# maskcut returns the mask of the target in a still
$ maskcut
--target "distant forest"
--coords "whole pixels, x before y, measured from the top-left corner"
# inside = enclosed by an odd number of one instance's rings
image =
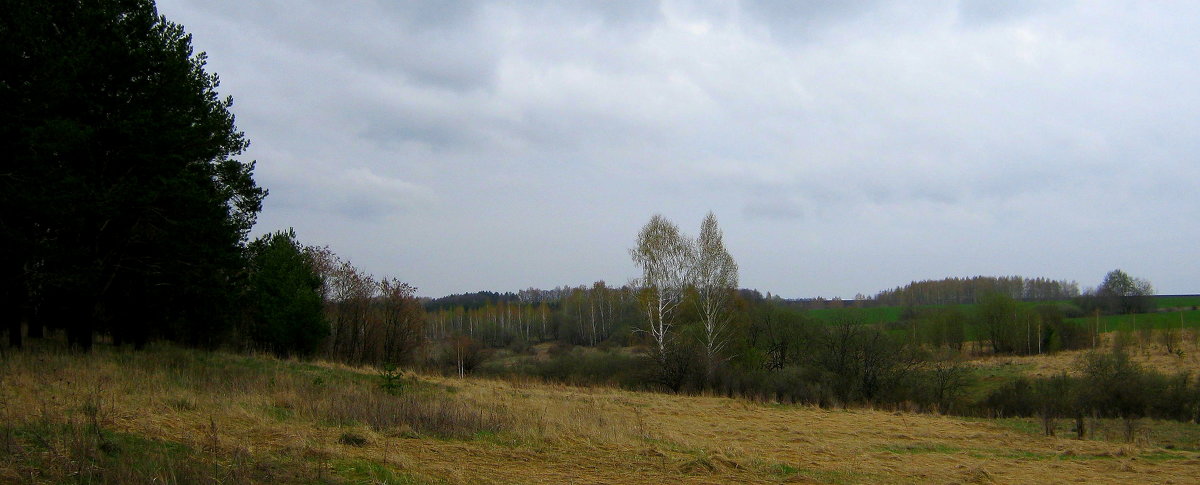
[[[580,345],[596,345],[617,336],[624,345],[643,323],[645,316],[638,307],[638,288],[627,285],[615,287],[599,280],[589,286],[562,286],[551,289],[530,288],[514,292],[479,291],[424,300],[430,338],[436,339],[455,334],[465,334],[481,339],[486,345],[503,347],[516,340],[531,342],[557,340]],[[947,278],[940,280],[925,280],[879,292],[873,299],[860,295],[854,300],[815,298],[788,299],[751,289],[736,290],[739,307],[745,308],[767,303],[776,306],[798,310],[813,310],[891,306],[922,306],[979,303],[985,296],[1000,295],[1023,301],[1059,301],[1076,299],[1081,296],[1078,284],[1072,281],[1014,276],[977,276],[969,278]]]
[[[1072,299],[1080,295],[1079,285],[1072,281],[1037,278],[1030,279],[1018,276],[993,277],[989,276],[977,276],[969,278],[947,278],[939,280],[928,280],[916,281],[904,286],[879,292],[875,297],[873,303],[878,305],[895,306],[956,304],[973,304],[978,302],[981,297],[991,294],[1002,294],[1018,300],[1035,301]]]

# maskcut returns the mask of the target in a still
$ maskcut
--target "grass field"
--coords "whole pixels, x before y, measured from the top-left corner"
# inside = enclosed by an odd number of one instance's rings
[[[857,316],[861,317],[862,321],[866,323],[889,323],[899,321],[903,307],[893,306],[891,307],[872,307],[857,309],[826,309],[806,310],[807,314],[819,320],[826,322],[832,322],[838,315],[852,312]],[[920,307],[923,308],[932,308],[930,307]]]
[[[1182,343],[1174,348],[1178,351],[1170,354],[1159,342],[1161,331],[1152,333],[1148,342],[1140,342],[1137,335],[1126,350],[1131,360],[1144,368],[1171,375],[1181,372],[1188,372],[1195,376],[1200,376],[1200,330],[1190,329],[1177,336]],[[1069,374],[1073,373],[1079,359],[1092,349],[1064,351],[1049,354],[1022,356],[988,356],[977,358],[971,362],[976,366],[997,377],[1023,375],[1045,377],[1065,372]],[[1112,348],[1114,339],[1117,335],[1111,332],[1102,335],[1097,343],[1097,349],[1103,352]]]
[[[1040,436],[1033,420],[972,420],[941,416],[867,410],[828,410],[713,397],[693,397],[520,382],[409,375],[394,395],[381,390],[379,373],[371,369],[161,347],[138,353],[101,348],[89,355],[73,355],[51,348],[5,352],[0,365],[0,483],[898,483],[1040,483],[1062,481],[1094,483],[1194,483],[1200,475],[1197,425],[1147,422],[1148,433],[1135,444],[1073,439]]]
[[[1164,297],[1155,297],[1155,303],[1158,308],[1169,308],[1192,307],[1200,306],[1200,296],[1168,296]]]
[[[1181,326],[1188,329],[1200,327],[1200,310],[1184,310],[1180,311],[1169,311],[1141,314],[1119,315],[1105,315],[1099,317],[1098,323],[1102,332],[1121,331],[1135,331],[1149,328],[1156,329],[1174,328],[1178,330]],[[1081,317],[1067,320],[1080,325],[1097,325],[1097,317]]]
[[[1200,300],[1200,296],[1168,296],[1155,298],[1155,305],[1160,311],[1145,314],[1123,315],[1107,315],[1099,317],[1082,317],[1066,319],[1068,322],[1090,327],[1098,324],[1102,332],[1121,331],[1136,331],[1150,329],[1181,328],[1190,329],[1200,328]],[[874,307],[858,309],[830,309],[808,310],[807,314],[822,322],[832,322],[841,315],[851,313],[866,323],[892,323],[900,320],[903,308],[898,306]],[[976,305],[963,304],[961,305],[930,305],[917,307],[918,311],[957,306],[965,315],[973,315]],[[1065,302],[1018,302],[1023,306],[1032,306],[1051,303],[1070,303]],[[967,327],[967,339],[978,338],[973,328]]]

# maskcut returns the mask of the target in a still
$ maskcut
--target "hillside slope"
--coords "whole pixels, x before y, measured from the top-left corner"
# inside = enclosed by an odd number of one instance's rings
[[[433,376],[407,377],[397,382],[398,390],[390,394],[380,388],[383,381],[375,370],[161,347],[138,353],[103,349],[85,356],[44,349],[4,354],[0,368],[0,482],[69,483],[120,483],[156,481],[170,483],[933,483],[964,482],[1043,483],[1048,481],[1194,483],[1200,476],[1200,455],[1195,444],[1175,449],[1037,436],[997,422],[866,410],[833,410],[765,404],[715,397],[693,397]]]

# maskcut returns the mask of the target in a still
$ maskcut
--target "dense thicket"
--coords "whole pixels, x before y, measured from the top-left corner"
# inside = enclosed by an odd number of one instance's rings
[[[72,342],[87,349],[96,330],[111,333],[114,340],[141,343],[153,335],[201,345],[217,343],[240,317],[239,291],[245,268],[244,242],[265,194],[251,178],[253,164],[233,159],[248,146],[230,111],[231,99],[217,96],[218,77],[204,71],[204,55],[193,55],[190,38],[181,27],[158,15],[152,1],[8,1],[0,18],[0,148],[8,161],[0,177],[0,244],[5,248],[0,265],[6,322],[10,340],[19,345],[21,320],[27,320],[34,336],[44,327],[65,329]]]
[[[1142,313],[1150,311],[1154,309],[1153,287],[1149,281],[1131,276],[1120,269],[1116,269],[1108,273],[1100,285],[1093,289],[1089,289],[1082,295],[1074,300],[1086,313],[1097,312],[1108,314],[1119,314]]]
[[[1077,436],[1082,439],[1087,433],[1087,418],[1118,418],[1124,420],[1126,440],[1134,440],[1138,419],[1145,417],[1193,422],[1200,418],[1200,383],[1187,372],[1169,375],[1143,368],[1130,360],[1126,353],[1118,350],[1109,353],[1089,352],[1076,365],[1077,375],[1062,374],[1043,378],[1018,378],[994,391],[978,406],[994,416],[1036,416],[1042,418],[1046,434],[1054,434],[1056,419],[1072,419]]]
[[[326,247],[309,247],[304,250],[321,278],[320,293],[324,302],[323,317],[328,324],[329,334],[321,343],[321,353],[328,358],[356,364],[395,365],[409,363],[420,356],[425,343],[426,316],[419,299],[415,296],[416,288],[393,278],[379,279],[354,267],[349,261],[339,257]]]
[[[500,297],[494,300],[482,292],[473,294],[471,298],[438,299],[434,305],[429,305],[427,334],[434,339],[442,339],[455,335],[465,335],[479,340],[493,347],[503,347],[516,343],[534,343],[557,340],[572,344],[597,345],[604,343],[612,345],[625,345],[629,343],[631,334],[640,322],[635,290],[632,286],[612,287],[601,280],[590,286],[563,287],[552,290],[524,290],[518,293],[492,294]],[[448,302],[460,302],[451,307]]]

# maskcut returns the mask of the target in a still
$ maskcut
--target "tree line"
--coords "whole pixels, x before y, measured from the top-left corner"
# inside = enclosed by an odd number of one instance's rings
[[[302,246],[290,229],[249,240],[266,192],[253,179],[254,162],[238,160],[250,143],[235,124],[232,98],[218,95],[219,77],[206,71],[206,55],[193,52],[190,34],[158,12],[153,0],[7,1],[0,23],[0,100],[5,108],[0,118],[0,143],[7,157],[0,179],[0,308],[0,324],[11,347],[61,330],[71,347],[89,350],[97,335],[140,348],[153,339],[209,348],[220,346],[267,351],[282,355],[319,355],[355,363],[405,361],[423,340],[424,315],[412,286],[394,279],[374,280],[325,249]]]
[[[629,334],[639,324],[636,301],[636,289],[630,285],[615,287],[598,280],[590,286],[562,287],[551,290],[523,290],[517,293],[503,293],[481,292],[469,295],[456,295],[426,302],[425,307],[428,315],[427,334],[431,340],[444,339],[454,335],[464,335],[480,340],[488,346],[495,347],[551,341],[561,341],[576,345],[626,345],[629,341]]]
[[[987,295],[1001,294],[1019,300],[1069,300],[1080,295],[1079,285],[1072,281],[1043,278],[1026,278],[1019,276],[976,276],[968,278],[946,278],[939,280],[929,280],[915,281],[903,286],[877,293],[872,304],[892,306],[942,305],[949,304],[974,304]]]
[[[1093,431],[1096,418],[1115,418],[1122,421],[1126,441],[1133,441],[1139,428],[1139,420],[1144,417],[1190,422],[1200,421],[1200,383],[1187,372],[1167,374],[1145,368],[1130,360],[1126,352],[1118,348],[1109,353],[1089,352],[1075,364],[1076,376],[1065,373],[1039,378],[1018,378],[989,394],[978,407],[995,416],[1014,416],[1037,417],[1042,421],[1044,434],[1056,435],[1056,421],[1066,419],[1071,421],[1077,438],[1084,439]]]
[[[192,53],[191,38],[180,26],[159,15],[152,0],[71,2],[7,1],[0,25],[0,57],[4,66],[0,88],[0,143],[7,160],[0,174],[0,297],[0,318],[12,344],[21,345],[23,324],[34,338],[49,330],[63,330],[73,346],[89,349],[97,332],[109,335],[116,341],[142,345],[150,338],[165,338],[193,345],[211,346],[219,343],[239,319],[247,275],[247,238],[266,193],[252,178],[254,163],[237,160],[249,143],[235,125],[231,99],[218,96],[218,77],[205,71],[205,55]]]

